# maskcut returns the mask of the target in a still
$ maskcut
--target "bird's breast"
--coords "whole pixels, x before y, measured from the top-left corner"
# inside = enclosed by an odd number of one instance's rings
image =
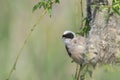
[[[83,52],[84,51],[79,48],[81,47],[77,48],[73,48],[71,51],[71,57],[75,62],[79,64],[83,63],[84,59]]]

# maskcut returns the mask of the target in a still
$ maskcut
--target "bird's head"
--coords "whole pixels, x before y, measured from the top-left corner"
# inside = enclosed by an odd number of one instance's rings
[[[72,39],[76,37],[75,33],[71,31],[64,31],[63,35],[62,36],[63,39]]]
[[[62,36],[62,38],[65,43],[69,41],[70,40],[71,40],[76,37],[75,33],[71,31],[67,31],[69,30],[65,31],[64,32]]]

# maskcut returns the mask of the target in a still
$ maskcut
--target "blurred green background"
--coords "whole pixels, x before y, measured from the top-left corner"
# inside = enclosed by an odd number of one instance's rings
[[[72,74],[73,76],[75,72],[76,64],[75,63],[71,63],[71,60],[67,54],[66,50],[65,50],[63,42],[61,38],[62,33],[66,30],[78,31],[80,26],[80,20],[81,22],[80,15],[80,1],[78,0],[60,0],[60,4],[58,4],[54,5],[52,12],[52,17],[50,18],[48,14],[44,16],[42,20],[39,23],[39,24],[32,34],[27,43],[17,63],[16,69],[13,73],[11,77],[11,80],[72,80]],[[7,77],[14,62],[18,52],[25,38],[25,37],[30,30],[30,29],[36,21],[37,19],[41,14],[43,10],[38,10],[33,13],[32,14],[32,10],[33,6],[40,0],[0,0],[0,80],[5,80]],[[108,74],[103,74],[102,75],[100,71],[102,70],[98,70],[98,72],[96,70],[96,74],[100,72],[97,76],[97,80],[119,80],[118,77],[120,73],[112,72]],[[84,10],[86,9],[83,6]],[[114,76],[109,76],[109,75],[113,75]],[[103,77],[101,76],[104,75]]]
[[[67,30],[77,31],[79,28],[80,14],[78,13],[79,11],[80,4],[77,2],[80,0],[74,0],[76,1],[70,0],[60,0],[60,4],[56,4],[53,8],[52,17],[50,18],[48,14],[44,16],[42,20],[40,21],[38,26],[37,26],[28,41],[17,63],[16,69],[13,73],[11,77],[11,80],[72,80],[72,75],[74,74],[76,65],[75,63],[71,63],[71,59],[69,58],[65,49],[64,46],[61,36],[64,31]],[[40,0],[0,0],[0,80],[5,80],[7,77],[14,62],[18,52],[25,38],[25,37],[30,30],[31,27],[33,26],[37,19],[41,14],[43,10],[38,10],[33,13],[32,14],[32,10],[33,6]]]

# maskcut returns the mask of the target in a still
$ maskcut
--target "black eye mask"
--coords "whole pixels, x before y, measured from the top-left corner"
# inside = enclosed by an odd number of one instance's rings
[[[69,33],[64,35],[61,37],[72,39],[74,38],[74,35],[71,33]]]

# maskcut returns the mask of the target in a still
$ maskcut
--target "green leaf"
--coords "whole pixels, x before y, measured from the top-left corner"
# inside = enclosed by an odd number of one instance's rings
[[[51,17],[52,13],[52,8],[49,8],[48,11],[49,16]]]
[[[35,5],[34,6],[32,10],[32,12],[33,12],[39,8],[41,8],[42,4],[43,3],[39,2]]]
[[[60,3],[60,1],[59,0],[55,0],[55,3]]]
[[[42,3],[43,8],[46,9],[48,4],[46,3],[48,2],[44,1]]]
[[[90,27],[89,22],[91,21],[87,19],[89,18],[85,18],[82,20],[82,24],[83,22],[84,24],[80,29],[80,30],[78,34],[79,34],[83,36],[87,36],[87,35],[90,30]]]
[[[36,9],[43,7],[45,11],[46,8],[50,17],[51,17],[52,13],[52,7],[54,3],[59,3],[59,0],[54,0],[56,1],[50,0],[42,0],[35,5],[34,6],[32,10],[33,13]]]
[[[116,8],[112,8],[114,12],[118,14],[119,16],[120,14],[120,9]]]
[[[113,11],[119,15],[120,15],[120,1],[118,0],[113,0],[112,5],[112,7]]]

